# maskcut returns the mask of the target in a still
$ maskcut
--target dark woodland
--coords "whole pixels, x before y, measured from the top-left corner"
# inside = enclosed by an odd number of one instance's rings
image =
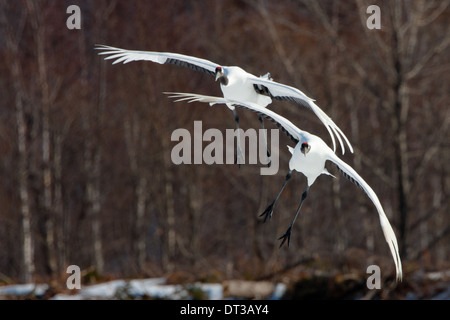
[[[450,270],[450,152],[449,135],[450,113],[450,1],[325,1],[265,0],[187,1],[175,0],[97,1],[0,0],[0,284],[42,282],[64,285],[67,265],[78,265],[82,269],[85,283],[117,278],[170,277],[176,281],[214,282],[234,279],[283,281],[289,284],[316,274],[367,276],[366,268],[374,264],[381,267],[383,280],[392,283],[396,272],[374,205],[361,190],[337,172],[317,179],[294,226],[290,246],[279,247],[279,238],[289,225],[306,184],[306,178],[296,171],[279,199],[272,218],[265,223],[260,215],[276,195],[287,172],[290,155],[286,145],[295,145],[280,131],[280,169],[276,175],[260,175],[261,164],[173,164],[170,151],[178,142],[170,140],[173,130],[183,127],[193,133],[194,121],[202,121],[203,128],[236,129],[231,111],[223,104],[212,107],[202,103],[175,103],[162,92],[190,92],[222,97],[219,85],[211,76],[182,67],[142,61],[111,65],[94,48],[98,43],[128,49],[181,53],[210,60],[225,65],[236,65],[258,76],[270,72],[275,81],[296,87],[310,97],[334,120],[352,142],[355,153],[335,151],[364,178],[377,194],[398,238],[405,279],[395,290],[415,287],[412,274]],[[288,101],[274,101],[269,108],[287,118],[298,127],[321,137],[331,147],[331,140],[324,126],[310,110]],[[73,3],[81,8],[81,29],[68,30],[66,8]],[[373,3],[381,9],[381,29],[368,29],[366,8]],[[257,116],[249,111],[239,108],[241,129],[260,128]],[[267,120],[268,130],[277,127]]]

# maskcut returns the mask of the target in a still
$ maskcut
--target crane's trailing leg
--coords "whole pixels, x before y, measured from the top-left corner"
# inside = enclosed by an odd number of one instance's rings
[[[240,139],[239,120],[239,116],[236,111],[236,109],[232,109],[236,124],[237,140],[237,147],[235,160],[235,164],[238,164],[240,169],[242,163],[244,163],[243,159],[244,159],[241,148]]]
[[[268,147],[267,137],[266,135],[262,135],[264,136],[264,140],[266,148],[266,152],[268,160],[268,162],[267,166],[270,167],[271,163],[271,158],[270,160],[271,155],[270,151]],[[258,118],[261,124],[261,128],[264,130],[265,129],[264,124],[264,120],[262,116],[260,114]]]
[[[310,186],[308,186],[302,195],[302,197],[299,205],[292,221],[290,225],[284,235],[283,235],[277,240],[282,240],[280,247],[281,248],[287,239],[287,244],[289,248],[290,242],[290,238],[293,225],[299,213],[302,206],[304,200],[306,199]]]
[[[287,183],[291,177],[292,173],[292,170],[290,170],[286,176],[285,180],[282,186],[275,199],[265,210],[260,216],[266,216],[264,217],[264,221],[265,223],[268,217],[271,218],[272,216],[274,206],[276,202],[280,196]]]

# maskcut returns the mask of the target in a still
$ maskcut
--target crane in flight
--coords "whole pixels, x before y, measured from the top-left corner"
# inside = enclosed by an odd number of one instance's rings
[[[396,268],[396,279],[401,281],[402,277],[402,266],[396,237],[382,206],[375,192],[357,172],[353,168],[338,157],[321,138],[300,129],[287,119],[272,111],[257,104],[251,102],[235,101],[224,98],[185,93],[166,93],[172,98],[176,98],[176,102],[181,101],[210,103],[210,105],[219,104],[225,104],[245,108],[265,117],[276,123],[296,144],[294,148],[288,146],[292,156],[289,162],[289,170],[281,188],[274,200],[261,215],[265,215],[265,220],[272,215],[274,206],[280,195],[290,178],[294,170],[301,173],[306,176],[307,182],[306,190],[302,194],[298,207],[289,226],[286,231],[278,240],[282,240],[280,247],[287,241],[289,247],[292,229],[303,203],[316,179],[322,174],[331,175],[324,166],[327,160],[335,165],[340,173],[363,190],[375,206],[378,213],[382,230],[386,241],[390,249]]]

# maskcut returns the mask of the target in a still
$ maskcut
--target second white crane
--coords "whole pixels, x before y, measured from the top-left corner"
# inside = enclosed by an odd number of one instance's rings
[[[173,98],[178,98],[176,101],[203,102],[212,104],[228,104],[245,108],[263,116],[277,123],[281,128],[297,145],[293,148],[288,146],[292,156],[289,162],[289,171],[281,188],[275,199],[267,208],[263,213],[266,219],[272,215],[274,206],[285,186],[291,176],[293,170],[303,173],[307,179],[307,186],[301,197],[300,202],[292,220],[287,230],[279,239],[282,240],[280,247],[287,241],[289,245],[293,225],[310,190],[310,188],[318,177],[323,174],[332,175],[325,169],[325,164],[328,160],[333,163],[343,175],[362,189],[372,201],[376,208],[378,213],[382,230],[386,241],[390,249],[396,268],[397,281],[402,279],[402,266],[396,237],[382,206],[375,192],[355,170],[336,155],[321,138],[300,129],[287,119],[272,111],[250,102],[235,101],[223,98],[206,96],[196,94],[176,93],[167,93]]]

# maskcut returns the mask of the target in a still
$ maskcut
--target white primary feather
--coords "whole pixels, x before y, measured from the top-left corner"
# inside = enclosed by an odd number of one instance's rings
[[[204,71],[213,75],[214,75],[216,67],[221,66],[208,60],[190,56],[181,54],[164,52],[141,51],[137,50],[129,50],[103,45],[97,45],[96,50],[104,50],[99,52],[99,55],[108,55],[104,60],[116,60],[112,63],[115,64],[122,62],[125,64],[134,61],[149,61],[161,64],[171,63],[189,67],[190,65],[199,67],[203,69],[198,71]],[[182,65],[183,62],[189,64],[189,65]]]

